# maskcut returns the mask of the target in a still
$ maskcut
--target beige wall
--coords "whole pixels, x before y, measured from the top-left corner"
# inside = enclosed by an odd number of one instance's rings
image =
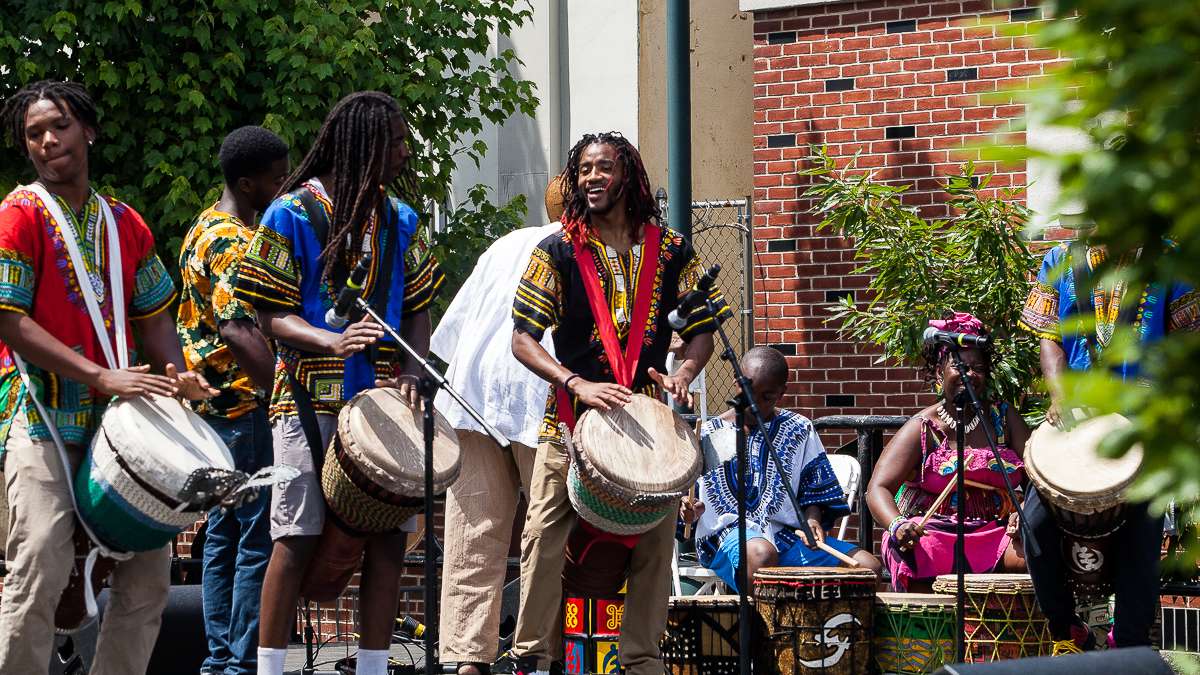
[[[691,75],[693,200],[737,199],[751,193],[752,186],[753,31],[751,14],[738,10],[738,0],[691,0]],[[666,3],[661,0],[639,0],[638,116],[640,149],[654,189],[667,184],[666,69]]]

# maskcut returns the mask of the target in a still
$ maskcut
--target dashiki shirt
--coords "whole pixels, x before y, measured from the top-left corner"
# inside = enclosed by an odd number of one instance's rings
[[[1011,541],[1007,531],[1007,521],[1014,508],[1008,496],[1004,481],[1005,474],[1014,488],[1018,490],[1024,481],[1023,461],[1008,445],[1006,433],[1007,403],[991,407],[990,415],[1001,460],[998,465],[989,447],[964,447],[965,472],[964,478],[986,487],[965,486],[963,500],[967,573],[991,573],[1000,562]],[[926,533],[911,550],[902,550],[895,539],[885,532],[881,542],[883,559],[890,572],[893,589],[905,593],[911,580],[931,580],[939,575],[954,573],[954,553],[959,497],[953,492],[925,524]],[[956,479],[957,453],[949,436],[938,438],[937,426],[927,418],[922,418],[921,460],[913,478],[902,485],[895,498],[899,513],[908,518],[921,518],[948,484]],[[929,439],[938,444],[930,450]]]
[[[92,192],[83,210],[76,214],[62,197],[55,196],[69,222],[56,223],[39,197],[31,191],[16,189],[0,203],[0,310],[26,314],[68,347],[96,363],[108,367],[80,290],[80,285],[62,237],[62,228],[72,228],[86,267],[85,282],[103,290],[98,299],[111,344],[113,312],[109,275],[107,232],[97,199],[106,199],[112,211],[118,232],[128,320],[144,319],[166,309],[175,297],[174,285],[155,250],[152,233],[139,214],[125,203]],[[88,386],[41,369],[27,362],[30,377],[67,445],[87,445],[109,400]],[[8,346],[0,343],[0,449],[5,443],[12,420],[23,405],[32,440],[49,441],[53,439],[26,392]],[[127,326],[131,363],[135,363],[131,326]]]
[[[1029,295],[1021,314],[1020,325],[1037,336],[1061,343],[1066,355],[1068,366],[1074,370],[1087,370],[1091,364],[1088,348],[1089,331],[1079,320],[1076,303],[1076,292],[1069,245],[1064,243],[1053,248],[1046,253],[1035,285]],[[1166,333],[1178,330],[1200,330],[1200,294],[1182,284],[1174,283],[1167,289],[1158,284],[1151,284],[1142,291],[1133,325],[1143,344],[1158,340]],[[1094,347],[1100,354],[1110,341],[1126,289],[1123,281],[1110,287],[1097,283],[1089,303],[1095,313]],[[1107,256],[1103,248],[1087,247],[1088,270],[1094,272]],[[1116,371],[1123,379],[1138,376],[1138,363],[1124,363]]]
[[[794,531],[802,514],[797,514],[782,482],[789,480],[802,510],[811,505],[822,506],[822,525],[826,530],[835,519],[849,513],[844,494],[817,433],[808,418],[790,410],[777,409],[774,417],[766,423],[767,432],[773,438],[782,468],[771,459],[763,433],[757,429],[747,435],[747,452],[751,475],[747,490],[747,527],[763,532],[781,553],[801,541]],[[698,482],[699,497],[705,508],[696,524],[696,547],[701,564],[709,568],[726,534],[737,532],[738,510],[738,463],[733,443],[714,449],[720,464],[708,466]],[[701,430],[701,438],[711,441],[723,436],[732,440],[736,432],[735,423],[714,416],[706,421]]]
[[[294,312],[315,327],[341,333],[324,322],[327,310],[333,306],[343,280],[331,280],[325,270],[325,259],[319,259],[324,244],[318,240],[297,191],[277,198],[268,208],[237,271],[235,297],[253,306],[257,311]],[[417,237],[418,216],[408,205],[390,196],[385,202],[385,223],[381,226],[374,212],[366,226],[361,250],[350,251],[345,266],[349,271],[365,253],[372,252],[371,265],[363,287],[364,296],[378,312],[386,303],[386,311],[380,312],[391,327],[399,329],[403,318],[427,310],[445,278],[427,245]],[[285,369],[290,370],[311,395],[316,413],[336,414],[347,401],[359,392],[373,387],[376,379],[392,377],[400,349],[386,335],[375,344],[378,349],[366,349],[347,358],[305,352],[278,341],[276,375],[270,410],[271,417],[296,414],[295,403]],[[332,225],[332,202],[317,178],[311,178],[302,186],[312,192]],[[382,269],[389,238],[394,238],[391,275]]]
[[[182,288],[176,324],[188,369],[200,372],[219,394],[208,400],[193,402],[193,409],[199,414],[234,419],[257,408],[260,404],[254,384],[242,370],[218,332],[218,322],[237,319],[255,319],[254,311],[247,303],[233,297],[237,266],[255,233],[239,219],[213,206],[203,212],[184,239],[179,259]]]
[[[570,237],[565,231],[552,234],[535,247],[517,289],[513,310],[514,328],[540,341],[547,329],[552,330],[555,353],[562,365],[586,380],[597,382],[616,382],[615,377],[599,336]],[[658,255],[658,266],[645,332],[640,337],[642,348],[631,390],[653,396],[658,390],[646,372],[651,367],[663,373],[672,331],[666,318],[704,273],[691,245],[674,232],[663,227]],[[591,251],[622,350],[628,340],[632,317],[635,285],[644,260],[642,243],[623,254],[604,244],[595,234],[589,234],[587,250]],[[559,441],[556,387],[551,385],[538,442]],[[716,323],[703,306],[690,313],[680,335],[685,340],[716,330]],[[719,290],[714,289],[711,296],[722,318],[731,314]],[[571,396],[577,419],[585,409]]]

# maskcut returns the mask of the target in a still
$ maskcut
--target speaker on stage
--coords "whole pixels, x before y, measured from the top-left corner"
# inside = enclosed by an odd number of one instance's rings
[[[1007,660],[988,663],[946,665],[934,675],[1061,675],[1083,673],[1120,673],[1124,675],[1172,675],[1173,671],[1156,651],[1148,647],[1138,647],[1091,652],[1061,657],[1043,657]]]

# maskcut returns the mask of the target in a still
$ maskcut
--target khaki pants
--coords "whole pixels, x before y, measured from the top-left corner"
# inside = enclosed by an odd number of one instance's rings
[[[446,502],[444,555],[439,636],[441,661],[449,663],[458,662],[493,663],[498,653],[500,610],[513,522],[523,488],[528,495],[535,449],[516,443],[504,450],[488,435],[472,431],[458,431],[461,450],[461,469],[459,478],[448,490]]]
[[[537,657],[539,670],[546,670],[563,648],[561,578],[564,562],[564,546],[576,518],[568,497],[566,484],[568,460],[564,446],[544,443],[538,446],[532,478],[529,510],[522,539],[521,600],[514,650],[518,657]],[[621,664],[625,672],[634,675],[660,675],[664,670],[658,645],[665,630],[671,584],[670,572],[676,519],[669,517],[640,539],[633,551],[619,646]]]
[[[6,447],[5,470],[9,517],[6,559],[8,570],[0,600],[0,675],[28,675],[47,672],[54,641],[54,613],[72,572],[74,561],[74,517],[69,484],[53,442],[30,440],[25,415],[20,412],[12,424]],[[157,636],[169,589],[169,547],[142,553],[118,565],[111,578],[110,597],[102,623],[91,675],[136,675],[145,672]],[[68,455],[75,469],[84,455],[82,449],[68,446]]]

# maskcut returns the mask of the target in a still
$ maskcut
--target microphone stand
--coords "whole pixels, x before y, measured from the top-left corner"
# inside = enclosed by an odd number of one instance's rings
[[[739,470],[737,491],[738,509],[738,540],[739,560],[735,575],[739,598],[739,645],[738,654],[740,675],[750,675],[752,643],[747,570],[747,486],[750,475],[748,456],[748,440],[745,432],[746,422],[752,419],[756,429],[762,433],[770,458],[780,468],[780,475],[784,475],[784,468],[754,399],[752,384],[744,374],[730,340],[724,329],[716,307],[711,298],[706,298],[706,307],[715,324],[723,345],[720,358],[729,362],[740,392],[728,401],[735,408],[736,440],[736,454]],[[795,512],[799,526],[809,542],[816,542],[800,507],[788,475],[782,482]]]
[[[438,621],[439,581],[437,573],[434,534],[433,455],[434,423],[434,398],[438,389],[442,388],[502,447],[510,447],[509,441],[484,419],[480,413],[458,393],[428,359],[421,355],[410,345],[360,295],[355,302],[356,307],[376,321],[383,329],[422,369],[418,384],[423,411],[424,461],[424,506],[426,517],[424,532],[424,624],[425,674],[430,675],[441,672],[436,649],[438,641]]]
[[[960,394],[954,398],[956,426],[956,497],[957,502],[955,546],[954,550],[956,577],[956,625],[955,652],[957,662],[965,661],[965,572],[967,564],[965,549],[964,491],[965,487],[965,441],[964,396]],[[965,373],[960,369],[960,379],[967,382]],[[961,362],[955,347],[956,365]]]
[[[966,565],[965,546],[964,501],[962,497],[965,488],[964,455],[965,451],[964,398],[961,392],[955,399],[957,456],[956,489],[958,497],[955,552],[957,575],[957,608],[956,653],[960,663],[965,656],[964,650],[965,632],[963,612],[965,603],[965,571]],[[999,452],[993,428],[987,418],[989,411],[985,411],[968,375],[968,367],[962,359],[959,345],[948,344],[953,364],[963,384],[966,396],[978,416],[994,460],[998,466],[1009,498],[1018,516],[1018,524],[1022,533],[1022,541],[1027,556],[1041,556],[1041,551],[1026,520],[1022,505],[1018,499]]]

